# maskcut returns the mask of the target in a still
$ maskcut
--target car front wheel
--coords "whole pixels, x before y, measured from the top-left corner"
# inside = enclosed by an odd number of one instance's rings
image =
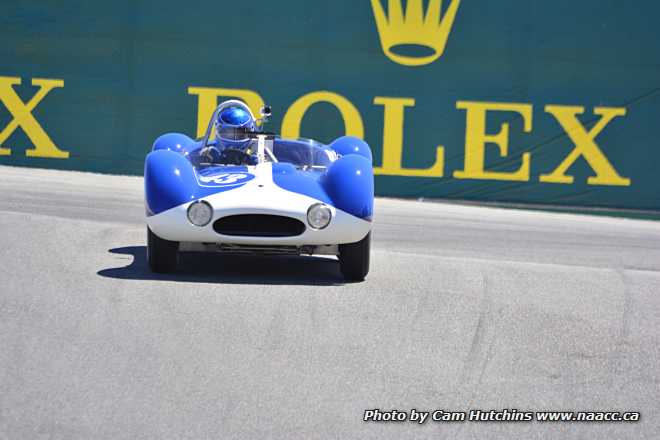
[[[363,281],[369,271],[370,259],[370,253],[371,231],[363,239],[355,243],[343,244],[339,244],[339,260],[341,272],[346,280],[353,281]]]
[[[167,273],[175,271],[178,261],[178,252],[179,244],[178,242],[166,240],[159,237],[148,228],[147,229],[148,234],[147,247],[147,259],[151,271],[158,273]]]

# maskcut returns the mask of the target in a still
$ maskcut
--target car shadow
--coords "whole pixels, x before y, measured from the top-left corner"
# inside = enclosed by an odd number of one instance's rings
[[[160,274],[151,272],[146,261],[146,246],[129,246],[109,249],[109,253],[132,256],[132,262],[126,266],[102,269],[97,272],[99,276],[118,279],[141,280],[163,280],[179,282],[193,282],[239,284],[309,285],[326,286],[343,285],[345,282],[339,270],[338,261],[330,257],[300,256],[255,256],[192,252],[181,253],[177,271],[171,274]]]

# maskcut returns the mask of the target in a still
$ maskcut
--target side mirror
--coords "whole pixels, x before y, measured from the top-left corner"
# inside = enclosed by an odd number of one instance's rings
[[[269,105],[264,105],[260,110],[260,116],[261,116],[256,122],[258,127],[263,127],[265,123],[269,122],[269,120],[272,114],[271,106]]]

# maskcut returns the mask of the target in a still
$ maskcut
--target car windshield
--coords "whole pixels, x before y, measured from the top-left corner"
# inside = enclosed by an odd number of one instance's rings
[[[315,168],[324,168],[328,166],[337,158],[336,153],[325,145],[313,140],[300,138],[296,139],[288,139],[276,137],[273,142],[272,152],[278,162],[290,163],[298,167]]]
[[[312,169],[325,169],[338,158],[337,153],[326,145],[311,139],[299,138],[293,139],[270,135],[265,140],[264,161],[271,162],[289,163],[299,168]],[[200,163],[208,163],[209,158],[211,163],[226,163],[235,164],[237,160],[245,160],[245,157],[228,155],[230,150],[240,150],[257,159],[259,140],[252,136],[245,144],[241,143],[235,146],[227,144],[226,140],[221,140],[214,136],[209,144],[210,148],[205,155],[201,149],[198,159]],[[228,157],[234,157],[227,162],[221,162]]]

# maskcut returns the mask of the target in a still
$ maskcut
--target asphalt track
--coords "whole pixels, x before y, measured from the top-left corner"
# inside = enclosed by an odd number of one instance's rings
[[[380,199],[376,204],[371,274],[364,283],[344,284],[335,260],[322,258],[239,258],[188,256],[177,276],[155,276],[146,269],[141,178],[0,167],[0,438],[5,439],[359,439],[539,439],[660,439],[660,222]],[[643,413],[638,423],[425,423],[363,423],[364,409],[404,409],[632,410]]]

